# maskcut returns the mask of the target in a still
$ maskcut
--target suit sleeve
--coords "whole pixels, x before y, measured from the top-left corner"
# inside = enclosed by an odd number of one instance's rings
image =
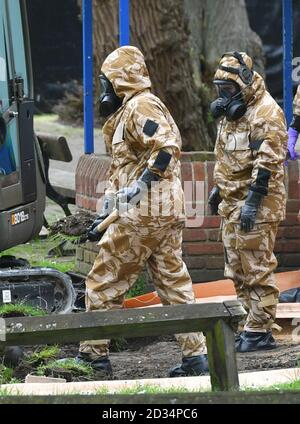
[[[300,116],[300,86],[299,84],[294,100],[294,114],[298,116]]]
[[[290,125],[293,128],[300,133],[300,86],[299,84],[297,91],[297,92],[294,98],[294,102],[293,106],[294,106],[293,110],[294,114],[293,119]]]
[[[287,136],[284,114],[278,113],[277,119],[271,120],[265,120],[261,119],[254,123],[254,130],[252,135],[257,143],[257,151],[253,165],[250,190],[258,192],[264,195],[267,195],[270,184],[276,185],[276,181],[281,179],[284,172],[284,168],[283,164],[286,156]]]
[[[145,101],[138,104],[133,110],[126,126],[126,130],[130,132],[131,136],[137,141],[141,149],[149,152],[147,164],[148,169],[160,176],[162,178],[168,178],[172,173],[180,157],[180,147],[178,140],[178,135],[172,125],[168,120],[163,111],[155,102]]]

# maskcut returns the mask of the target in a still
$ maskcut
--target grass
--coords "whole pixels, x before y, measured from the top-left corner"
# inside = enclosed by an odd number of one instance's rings
[[[112,351],[121,352],[125,350],[128,346],[128,341],[124,338],[123,337],[119,337],[119,338],[111,340],[111,349]]]
[[[62,242],[73,242],[74,244],[79,243],[80,240],[82,236],[72,236],[60,233],[55,233],[57,234],[50,235],[48,238],[49,242],[54,242],[57,244],[61,243]]]
[[[189,389],[181,387],[176,387],[164,388],[154,385],[144,385],[136,384],[138,385],[132,387],[124,388],[118,391],[118,394],[123,395],[145,394],[154,394],[183,393],[189,393],[191,392]],[[195,390],[196,391],[191,391],[194,392],[199,392]]]
[[[76,271],[77,269],[75,259],[64,262],[60,262],[59,259],[55,260],[55,259],[51,260],[43,260],[39,262],[35,266],[47,268],[52,268],[57,270],[63,273],[66,273],[72,271]]]
[[[245,391],[279,391],[284,390],[282,391],[295,390],[300,390],[300,380],[295,380],[288,383],[284,383],[272,385],[272,386],[257,388],[258,387],[252,388],[247,388],[241,390]]]
[[[7,396],[14,396],[17,394],[15,393],[11,393],[13,392],[9,389],[5,388],[4,389],[0,389],[0,396],[4,397]]]
[[[75,258],[74,256],[66,257],[62,257],[58,255],[54,257],[47,257],[49,251],[57,246],[61,240],[57,239],[54,237],[49,237],[45,239],[36,238],[28,243],[14,247],[0,253],[0,256],[9,255],[19,258],[27,259],[31,266],[36,267],[48,267],[56,269],[64,273],[70,271],[78,271]],[[45,215],[50,225],[65,216],[62,209],[56,204],[48,199],[46,201],[46,208]],[[55,116],[50,115],[46,115],[45,119],[51,123]],[[75,212],[75,206],[71,205],[70,204],[71,212]],[[73,241],[71,237],[69,241]]]
[[[91,393],[91,395],[106,395],[110,394],[121,395],[128,395],[151,394],[169,394],[192,393],[211,393],[211,391],[205,390],[190,390],[186,388],[173,386],[168,388],[160,387],[157,385],[148,385],[136,384],[135,386],[118,389],[112,392],[107,386],[103,386],[97,389],[95,393]],[[288,383],[273,385],[268,387],[256,388],[245,388],[241,391],[257,392],[266,391],[270,392],[283,391],[296,390],[300,390],[300,380],[299,380]],[[4,388],[6,389],[0,389],[0,396],[12,396],[11,390]],[[79,395],[83,393],[76,391],[69,391],[64,394],[67,395]],[[72,369],[73,371],[74,364],[65,364],[64,369],[68,370]],[[6,377],[10,377],[10,371],[6,371]],[[2,383],[0,379],[0,384],[9,384],[7,383]],[[59,364],[62,370],[62,364]],[[0,367],[0,375],[1,373],[1,365]],[[56,360],[52,363],[55,364]],[[44,375],[43,373],[38,375]],[[61,396],[65,396],[62,393]],[[16,395],[15,392],[12,394]]]
[[[145,289],[146,283],[143,277],[141,276],[140,276],[135,283],[131,289],[127,292],[125,297],[128,298],[135,297],[141,295],[145,293]]]
[[[125,387],[121,389],[117,389],[112,393],[108,387],[104,386],[98,389],[95,393],[97,395],[113,394],[124,395],[150,394],[162,394],[175,393],[173,394],[180,393],[195,393],[199,392],[198,390],[192,391],[186,388],[173,386],[169,388],[160,387],[157,385],[148,385],[136,384],[135,386],[129,387]]]
[[[21,382],[18,379],[14,378],[14,370],[11,368],[5,367],[4,365],[0,365],[0,384],[16,384]]]
[[[64,136],[69,140],[73,139],[75,137],[83,139],[84,129],[82,126],[78,126],[66,125],[60,121],[58,115],[54,113],[55,114],[49,114],[35,115],[34,120],[34,128],[36,132],[46,132],[54,134],[60,134]],[[95,138],[96,138],[101,136],[101,132],[100,128],[95,128]]]
[[[211,393],[211,391],[198,389],[192,390],[182,387],[178,387],[174,386],[167,388],[156,385],[147,385],[137,384],[131,387],[126,387],[122,389],[118,389],[113,392],[113,394],[124,395],[152,394],[165,394],[188,393]],[[300,390],[300,380],[299,380],[288,383],[273,385],[268,387],[256,388],[246,388],[240,390],[252,392],[261,391],[277,391]],[[112,392],[105,386],[104,386],[96,390],[96,395],[101,395],[112,394]]]
[[[44,363],[48,361],[52,361],[56,358],[60,351],[59,347],[55,345],[53,346],[48,346],[43,348],[39,348],[35,351],[28,357],[26,358],[24,362],[26,362],[30,364],[39,363]]]
[[[94,373],[92,367],[88,365],[82,364],[77,363],[74,359],[69,359],[62,362],[58,361],[59,360],[54,360],[45,365],[38,367],[38,375],[44,375],[49,372],[56,370],[70,371],[72,374],[80,376],[85,377],[91,378],[92,377]]]
[[[39,308],[24,304],[4,304],[0,306],[0,316],[6,316],[12,314],[18,314],[28,316],[43,316],[47,315],[45,311]]]
[[[36,132],[44,132],[46,131],[50,133],[54,133],[58,132],[66,137],[70,137],[74,135],[83,135],[83,128],[77,126],[65,125],[59,121],[59,118],[57,114],[44,114],[42,115],[35,115],[34,120],[34,126]]]
[[[32,267],[48,267],[56,269],[62,272],[73,271],[77,270],[75,258],[73,257],[56,257],[45,259],[47,257],[49,250],[54,248],[57,244],[55,241],[46,239],[34,239],[29,243],[23,244],[25,245],[20,245],[2,252],[1,256],[2,255],[10,255],[23,258],[28,260]]]
[[[122,395],[150,394],[157,394],[180,393],[191,393],[191,391],[185,388],[179,387],[162,388],[157,385],[147,385],[137,384],[131,387],[126,387],[122,389],[117,389],[117,390],[112,393],[115,394]],[[110,390],[105,386],[98,389],[94,394],[98,395],[112,394]],[[195,390],[194,393],[199,391]]]

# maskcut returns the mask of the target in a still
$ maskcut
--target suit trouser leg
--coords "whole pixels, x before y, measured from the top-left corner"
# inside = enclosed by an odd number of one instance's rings
[[[238,297],[247,310],[248,314],[244,328],[247,331],[260,332],[264,332],[270,329],[274,323],[276,316],[276,306],[278,302],[279,291],[276,285],[274,271],[277,266],[277,261],[273,251],[278,227],[278,223],[257,224],[254,229],[248,233],[245,233],[240,230],[238,224],[233,224],[225,221],[223,229],[223,240],[228,258],[228,263],[225,268],[225,275],[233,279],[237,292]]]
[[[133,286],[137,279],[152,251],[158,242],[156,238],[149,235],[147,231],[142,232],[138,229],[121,223],[113,223],[108,229],[99,244],[99,254],[96,259],[92,269],[88,275],[86,282],[86,311],[96,311],[122,308],[125,294]],[[105,339],[103,340],[88,340],[80,344],[80,352],[89,354],[91,359],[109,355],[109,340]]]
[[[169,228],[162,241],[153,252],[148,261],[148,265],[157,291],[162,303],[166,305],[189,304],[195,303],[195,299],[191,279],[185,264],[182,259],[182,223]],[[200,332],[193,332],[195,333],[177,334],[175,336],[181,348],[184,357],[195,356],[206,353],[206,347],[204,335]]]

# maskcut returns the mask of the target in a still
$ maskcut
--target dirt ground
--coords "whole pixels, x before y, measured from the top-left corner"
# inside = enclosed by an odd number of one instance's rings
[[[113,369],[113,380],[128,380],[151,378],[163,378],[168,377],[168,372],[170,368],[181,362],[181,353],[176,341],[171,335],[158,338],[144,338],[125,340],[121,341],[123,350],[117,351],[117,344],[113,343],[110,356]],[[278,368],[291,368],[299,366],[300,348],[300,344],[285,340],[277,340],[278,344],[277,348],[272,351],[237,354],[238,368],[239,372],[248,371],[259,371]],[[77,355],[78,345],[66,345],[61,347],[59,358],[73,358]],[[34,373],[34,369],[21,365],[15,371],[15,377],[22,381],[28,373]],[[91,380],[101,380],[105,378],[100,373],[96,373]],[[86,380],[86,378],[76,377],[72,376],[71,380],[76,381]],[[29,353],[33,350],[27,347],[26,351]]]
[[[50,226],[49,231],[50,229],[50,236],[58,234],[70,236],[80,236],[86,234],[88,227],[92,224],[96,217],[96,214],[83,210],[79,210],[70,216],[61,218]]]
[[[168,377],[168,373],[169,369],[181,361],[181,353],[176,341],[171,338],[169,340],[165,338],[164,339],[153,341],[141,347],[136,346],[124,352],[114,353],[111,354],[111,360],[114,371],[114,378],[119,379],[156,378],[163,377]],[[297,360],[299,360],[300,350],[300,346],[280,343],[277,349],[267,352],[256,352],[237,355],[238,367],[239,371],[260,370],[264,370],[274,368],[287,368],[297,366]]]
[[[113,369],[113,379],[117,380],[151,378],[167,378],[170,368],[181,362],[181,352],[174,337],[170,336],[166,336],[158,338],[144,338],[125,340],[121,340],[117,342],[113,342],[110,357]],[[263,352],[256,352],[237,355],[238,367],[240,372],[272,369],[277,368],[290,368],[300,366],[300,344],[291,341],[291,337],[287,337],[280,335],[277,340],[279,346],[274,350]],[[87,228],[93,220],[95,216],[88,212],[85,216],[75,214],[73,217],[58,219],[50,207],[48,214],[53,212],[51,234],[61,233],[70,236],[79,236],[85,233]],[[35,368],[22,364],[15,370],[14,377],[23,382],[27,374],[36,372]],[[59,358],[74,358],[77,353],[78,345],[66,345],[61,347]],[[104,376],[96,373],[92,379],[95,380],[102,380]],[[72,381],[87,380],[83,377],[76,377],[72,376]],[[32,352],[36,348],[26,348],[24,352],[28,353]]]

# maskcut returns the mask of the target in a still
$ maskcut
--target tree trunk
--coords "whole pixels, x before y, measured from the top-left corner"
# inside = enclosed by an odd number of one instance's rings
[[[213,2],[206,0],[207,4],[215,3],[215,7],[206,7],[206,14],[205,18],[206,24],[206,29],[204,39],[204,55],[208,63],[214,64],[225,51],[245,51],[248,55],[252,57],[256,70],[264,76],[264,63],[261,39],[256,33],[252,31],[249,25],[249,21],[245,4],[245,0],[214,0]]]
[[[244,0],[131,0],[131,44],[137,46],[144,53],[153,85],[153,92],[167,105],[181,132],[184,150],[212,150],[214,143],[215,125],[209,112],[209,104],[214,95],[211,82],[217,62],[225,51],[239,50],[246,51],[252,56],[260,71],[263,71],[262,49],[259,37],[250,29]],[[118,47],[118,6],[119,0],[93,0],[94,9],[95,75],[99,75],[102,62],[109,53]]]

